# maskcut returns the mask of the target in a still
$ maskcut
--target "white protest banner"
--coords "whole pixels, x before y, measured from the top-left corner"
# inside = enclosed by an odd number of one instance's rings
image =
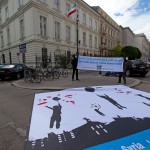
[[[77,68],[83,70],[88,70],[103,71],[119,72],[122,72],[123,70],[123,57],[95,57],[83,56],[79,56],[78,59],[78,64]]]
[[[40,93],[35,94],[32,113],[29,130],[27,133],[27,138],[25,144],[24,150],[130,150],[138,150],[142,149],[146,150],[150,150],[150,93],[145,92],[129,88],[129,87],[121,85],[115,85],[113,86],[102,86],[84,87],[78,88],[68,89],[61,91],[52,92]]]

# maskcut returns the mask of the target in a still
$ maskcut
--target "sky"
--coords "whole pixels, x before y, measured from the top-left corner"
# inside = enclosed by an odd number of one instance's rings
[[[91,6],[100,6],[115,22],[123,27],[128,27],[132,30],[134,34],[144,33],[149,41],[150,41],[150,0],[84,0],[85,2]]]

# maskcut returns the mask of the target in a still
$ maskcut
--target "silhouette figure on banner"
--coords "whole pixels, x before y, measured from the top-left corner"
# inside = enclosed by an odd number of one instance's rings
[[[96,94],[98,95],[96,96],[98,96],[107,100],[114,105],[120,109],[127,108],[123,106],[118,103],[113,99],[107,95],[105,93],[104,96]]]
[[[136,95],[144,98],[148,100],[150,100],[150,98],[142,95],[143,94],[138,94]]]
[[[50,128],[53,128],[54,124],[55,121],[56,123],[56,129],[59,129],[60,128],[61,116],[61,109],[62,107],[58,101],[59,100],[61,99],[57,97],[55,97],[52,99],[58,102],[58,105],[52,106],[54,107],[44,106],[46,107],[53,110],[53,111],[50,121]]]
[[[104,114],[99,110],[101,107],[99,104],[92,104],[91,107],[94,108],[95,112],[97,112],[99,115],[104,116],[106,115]]]
[[[137,96],[144,98],[148,100],[150,100],[150,98],[142,95],[143,94],[137,94]],[[148,104],[144,102],[142,103],[148,106],[150,106],[150,104]]]

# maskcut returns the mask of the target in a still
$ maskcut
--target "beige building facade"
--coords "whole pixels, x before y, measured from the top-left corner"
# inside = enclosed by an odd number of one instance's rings
[[[134,39],[134,43],[135,47],[139,48],[140,52],[141,50],[142,55],[141,59],[147,61],[149,60],[149,55],[150,51],[149,42],[145,35],[146,34],[141,33],[143,34],[135,34]]]
[[[79,52],[82,55],[98,55],[99,51],[98,42],[99,40],[98,27],[99,14],[92,9],[85,3],[83,1],[79,1],[77,4],[77,11],[78,12],[69,17],[66,16],[69,9],[73,6],[73,2],[69,1],[53,0],[7,0],[0,0],[0,18],[1,22],[0,31],[1,44],[0,49],[0,63],[25,63],[29,65],[33,65],[36,61],[41,62],[44,58],[48,59],[50,58],[53,63],[55,60],[55,56],[62,54],[68,55],[68,58],[70,58],[71,54],[75,54],[77,50],[77,29],[76,18],[77,13],[79,17],[78,26],[79,42],[78,40]]]

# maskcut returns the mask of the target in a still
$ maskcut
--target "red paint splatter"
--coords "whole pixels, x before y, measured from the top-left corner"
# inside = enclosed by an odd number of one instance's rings
[[[46,102],[41,102],[43,103],[39,103],[38,105],[42,105],[48,103]]]
[[[73,95],[71,95],[67,95],[64,97],[69,97]]]
[[[73,104],[75,104],[75,101],[69,101]]]

